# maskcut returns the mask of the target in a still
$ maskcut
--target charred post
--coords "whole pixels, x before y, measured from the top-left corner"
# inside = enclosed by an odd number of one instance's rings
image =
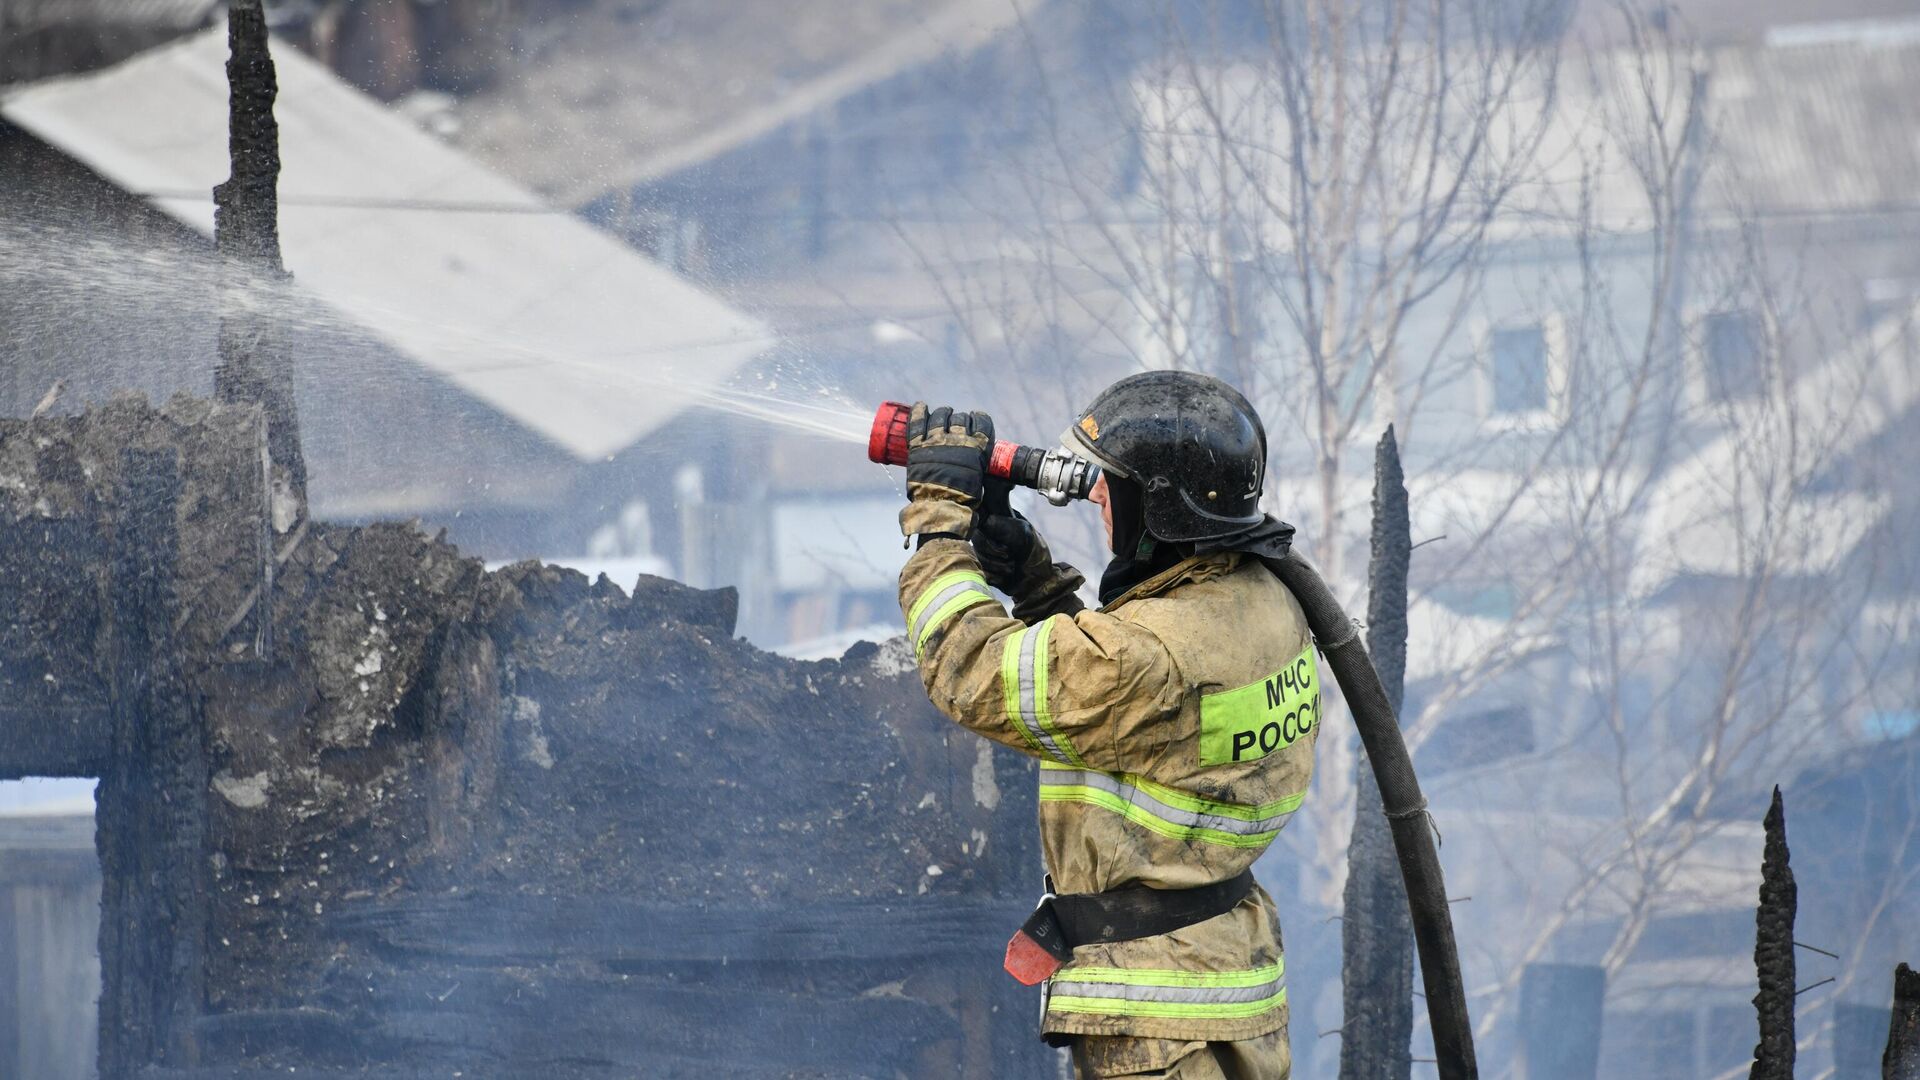
[[[1756,934],[1755,957],[1759,988],[1753,1000],[1757,1011],[1759,1036],[1749,1080],[1792,1080],[1796,1053],[1794,1004],[1796,979],[1793,934],[1797,905],[1797,888],[1791,870],[1782,796],[1776,785],[1764,823],[1765,841]]]
[[[97,845],[103,881],[101,912],[100,1076],[113,1078],[129,1075],[148,1064],[196,1065],[192,1033],[202,1005],[208,908],[205,880],[207,826],[205,758],[198,713],[178,665],[175,516],[181,487],[176,454],[171,450],[129,449],[123,454],[125,505],[112,550],[113,605],[109,635],[112,750],[97,791]]]
[[[283,270],[277,227],[277,185],[279,174],[278,127],[273,112],[278,90],[262,0],[230,0],[228,25],[229,135],[230,178],[215,189],[216,242],[221,253],[242,259],[255,267]]]
[[[214,189],[216,245],[226,266],[225,303],[219,338],[220,359],[215,376],[216,395],[223,400],[259,402],[267,415],[273,527],[284,534],[306,517],[306,478],[288,355],[270,310],[275,306],[263,293],[273,290],[286,278],[277,229],[277,185],[280,169],[277,123],[273,114],[277,83],[262,0],[231,0],[229,7],[229,179]],[[262,604],[256,633],[263,651],[271,639],[265,617],[271,606]]]
[[[1902,962],[1896,969],[1893,1010],[1887,1045],[1882,1058],[1882,1080],[1920,1080],[1920,974]]]
[[[1411,1067],[1413,936],[1405,888],[1372,765],[1363,757],[1356,763],[1357,791],[1342,923],[1344,1015],[1340,1075],[1344,1080],[1405,1080]],[[1368,648],[1396,716],[1403,704],[1407,640],[1408,577],[1411,545],[1408,499],[1393,429],[1390,425],[1377,445],[1369,581]]]

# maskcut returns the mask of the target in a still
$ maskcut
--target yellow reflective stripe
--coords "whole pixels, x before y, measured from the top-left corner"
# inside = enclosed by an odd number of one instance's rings
[[[1192,971],[1188,970],[1075,966],[1067,968],[1056,976],[1055,984],[1073,981],[1161,986],[1230,986],[1235,987],[1256,986],[1283,977],[1285,969],[1283,961],[1256,969],[1220,972]]]
[[[1108,792],[1081,786],[1054,786],[1043,788],[1040,794],[1041,802],[1070,801],[1094,805],[1121,815],[1128,820],[1158,834],[1175,839],[1193,839],[1234,847],[1263,847],[1278,835],[1278,829],[1260,833],[1241,835],[1198,826],[1179,825],[1165,820]]]
[[[1021,686],[1020,663],[1024,638],[1030,631],[1030,627],[1023,627],[1007,636],[1003,649],[1001,673],[1005,712],[1012,727],[1019,733],[1037,755],[1045,753],[1032,729],[1028,727],[1023,717],[1020,702]],[[1043,760],[1043,767],[1049,764]]]
[[[1248,1002],[1214,1003],[1182,1003],[1079,996],[1054,993],[1047,998],[1050,1011],[1117,1016],[1130,1016],[1187,1019],[1236,1019],[1258,1016],[1286,1003],[1288,992],[1283,988],[1270,996]]]
[[[923,652],[928,640],[936,630],[954,615],[968,608],[984,602],[991,602],[993,598],[985,593],[963,592],[945,603],[928,619],[916,642],[916,656]]]
[[[980,585],[984,591],[986,583],[983,575],[976,571],[963,571],[949,572],[938,578],[922,591],[907,613],[907,621],[910,626],[917,622],[923,612],[939,594],[950,586],[964,582],[971,582]]]
[[[1050,1010],[1108,1015],[1194,1018],[1239,1018],[1259,1015],[1283,1004],[1287,999],[1282,962],[1248,970],[1217,972],[1099,967],[1069,967],[1053,977],[1047,1006]]]
[[[1073,747],[1070,741],[1056,726],[1048,703],[1050,661],[1049,652],[1052,618],[1047,618],[1033,628],[1032,663],[1033,710],[1032,718],[1038,725],[1056,756],[1073,765],[1084,766],[1085,762]]]
[[[1112,774],[1090,769],[1080,769],[1042,763],[1039,798],[1042,802],[1069,801],[1098,806],[1158,834],[1177,839],[1199,840],[1228,846],[1254,848],[1270,843],[1304,799],[1304,792],[1257,807],[1202,799],[1130,774]]]
[[[1036,626],[1022,627],[1008,637],[1003,650],[1001,673],[1006,712],[1009,720],[1047,765],[1049,759],[1062,764],[1080,761],[1071,746],[1053,725],[1045,704],[1049,623],[1044,621]]]
[[[1269,803],[1256,806],[1208,800],[1158,783],[1138,774],[1121,774],[1121,779],[1148,792],[1161,801],[1177,807],[1198,813],[1240,818],[1254,821],[1282,814],[1289,814],[1297,810],[1304,798],[1304,793],[1295,794]]]
[[[909,632],[914,642],[916,658],[921,657],[927,642],[935,631],[954,615],[976,604],[993,600],[982,575],[975,571],[958,571],[941,576],[924,590],[908,612]]]

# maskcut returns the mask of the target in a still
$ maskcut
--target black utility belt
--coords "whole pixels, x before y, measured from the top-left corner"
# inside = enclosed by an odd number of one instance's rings
[[[1163,935],[1231,911],[1249,894],[1255,882],[1250,868],[1224,881],[1192,889],[1156,889],[1137,884],[1099,893],[1055,895],[1049,892],[1008,944],[1005,967],[1021,983],[1032,986],[1047,979],[1070,959],[1075,946],[1118,942]]]

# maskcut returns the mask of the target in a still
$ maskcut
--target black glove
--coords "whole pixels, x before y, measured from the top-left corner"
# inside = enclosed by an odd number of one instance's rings
[[[1009,505],[1010,484],[989,478],[981,510],[971,539],[976,557],[989,584],[1009,596],[1016,595],[1028,572],[1028,564],[1038,539],[1033,525]]]
[[[909,504],[900,514],[903,534],[967,538],[972,532],[975,513],[984,496],[989,456],[994,443],[993,422],[987,413],[958,411],[944,406],[930,409],[923,403],[914,404],[907,426],[908,456],[906,475]]]
[[[1010,483],[989,477],[971,540],[975,555],[989,584],[1015,599],[1013,615],[1029,625],[1054,614],[1074,615],[1084,608],[1076,593],[1084,583],[1083,575],[1067,564],[1053,562],[1051,552],[1036,528],[1009,505]]]

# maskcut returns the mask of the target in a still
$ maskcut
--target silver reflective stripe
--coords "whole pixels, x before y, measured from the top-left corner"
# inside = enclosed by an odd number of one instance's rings
[[[1043,623],[1036,627],[1030,627],[1022,632],[1018,665],[1019,681],[1019,693],[1018,702],[1022,721],[1038,740],[1044,750],[1058,762],[1072,765],[1073,760],[1040,721],[1039,714],[1044,703],[1037,699],[1036,663],[1045,663],[1045,658],[1036,652],[1045,635],[1040,628]]]
[[[1278,994],[1284,986],[1283,977],[1252,986],[1211,987],[1199,986],[1172,986],[1081,982],[1072,978],[1070,972],[1056,976],[1052,981],[1052,990],[1063,996],[1067,996],[1185,1004],[1223,1004],[1259,1002]]]
[[[922,608],[920,616],[910,630],[910,639],[917,648],[930,624],[951,601],[967,593],[975,593],[985,600],[993,600],[992,594],[984,586],[972,581],[961,581],[949,586],[938,594]]]
[[[1280,830],[1292,815],[1291,811],[1253,820],[1196,811],[1170,806],[1147,792],[1110,774],[1092,770],[1043,769],[1041,775],[1041,785],[1087,787],[1114,795],[1164,821],[1188,828],[1203,828],[1237,835],[1252,836]]]

